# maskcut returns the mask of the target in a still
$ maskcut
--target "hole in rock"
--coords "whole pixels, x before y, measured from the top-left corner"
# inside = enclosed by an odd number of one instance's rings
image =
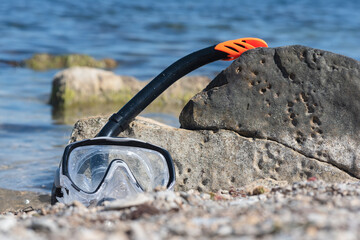
[[[305,161],[301,161],[301,165],[303,169],[306,165],[306,162]]]
[[[309,99],[303,91],[300,95],[302,100],[305,102],[308,102],[308,98]]]
[[[310,106],[307,106],[308,110],[308,113],[314,113],[314,108]]]
[[[204,179],[202,182],[203,185],[205,186],[209,183],[209,179]]]
[[[291,122],[294,127],[296,127],[298,125],[298,121],[295,119],[294,118]]]
[[[305,172],[307,179],[313,176],[313,173],[308,171],[305,171]]]
[[[237,68],[236,69],[236,73],[239,73],[243,70],[241,69],[243,68],[239,67]]]
[[[321,121],[320,121],[319,117],[315,116],[312,117],[312,121],[315,125],[316,124],[320,126],[321,125]]]
[[[263,168],[263,162],[264,164],[262,157],[260,160],[259,158],[258,167],[261,171]]]
[[[290,73],[289,78],[292,80],[296,79],[295,78],[295,74],[294,73]]]

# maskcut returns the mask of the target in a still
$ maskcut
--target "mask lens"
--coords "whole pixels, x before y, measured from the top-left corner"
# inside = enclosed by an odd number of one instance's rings
[[[94,192],[102,182],[106,174],[109,172],[108,169],[111,163],[116,160],[121,160],[126,164],[133,176],[145,192],[151,190],[158,186],[166,186],[169,180],[169,172],[167,163],[163,155],[156,151],[144,148],[127,146],[109,145],[89,145],[87,146],[81,146],[72,150],[68,158],[68,172],[72,181],[77,187],[86,192]]]

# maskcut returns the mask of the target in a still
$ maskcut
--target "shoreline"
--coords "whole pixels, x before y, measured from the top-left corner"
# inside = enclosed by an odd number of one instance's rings
[[[0,213],[11,211],[19,211],[28,209],[29,210],[34,209],[38,209],[50,204],[50,194],[46,194],[26,191],[22,191],[12,190],[0,188]]]

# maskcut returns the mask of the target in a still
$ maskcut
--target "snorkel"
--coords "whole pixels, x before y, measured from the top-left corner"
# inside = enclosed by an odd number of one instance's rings
[[[242,38],[232,40],[199,50],[184,57],[172,64],[150,82],[116,113],[111,116],[108,121],[95,138],[72,143],[66,147],[59,167],[56,173],[52,192],[51,203],[54,204],[58,201],[68,204],[76,200],[81,202],[86,206],[98,204],[105,200],[124,199],[146,191],[151,191],[158,186],[172,189],[175,184],[175,168],[170,154],[163,148],[136,139],[116,137],[127,128],[129,123],[166,89],[179,79],[199,67],[218,60],[234,60],[246,51],[258,47],[267,47],[266,41],[256,38]]]
[[[111,116],[108,122],[101,130],[97,136],[110,136],[114,137],[124,130],[131,121],[154,100],[171,85],[182,77],[196,69],[202,66],[218,60],[225,60],[229,61],[234,60],[240,56],[245,51],[258,47],[267,47],[266,41],[256,38],[242,38],[223,42],[214,46],[208,47],[192,53],[178,60],[167,68],[157,76],[115,114]]]

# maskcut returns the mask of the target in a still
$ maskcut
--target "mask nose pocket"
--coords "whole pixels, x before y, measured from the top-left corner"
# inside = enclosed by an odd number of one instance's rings
[[[101,195],[105,196],[110,199],[119,199],[127,197],[132,196],[143,191],[139,184],[136,180],[134,176],[125,162],[121,160],[114,160],[111,164],[108,172],[105,178],[101,188]]]

